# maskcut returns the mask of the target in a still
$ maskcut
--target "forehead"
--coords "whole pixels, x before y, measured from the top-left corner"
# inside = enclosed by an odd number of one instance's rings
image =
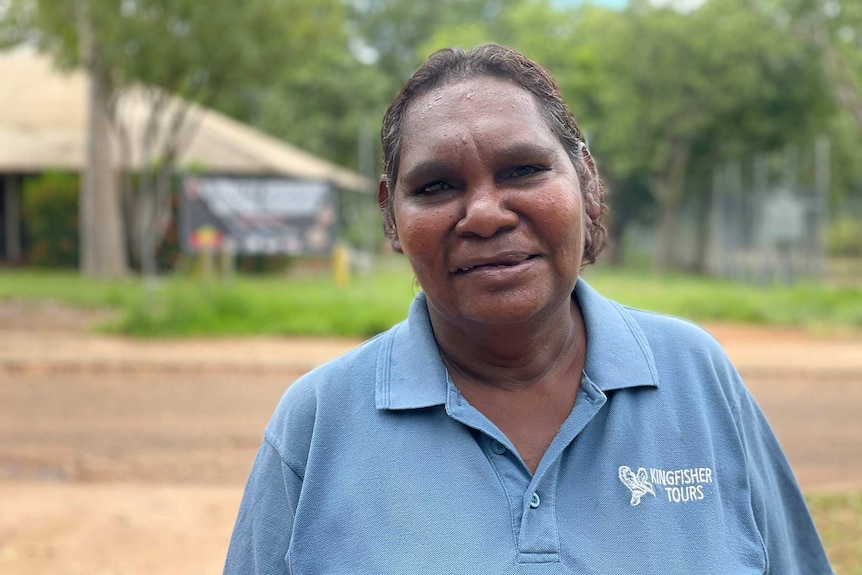
[[[405,129],[411,123],[426,118],[430,115],[449,114],[466,109],[477,111],[492,109],[504,114],[508,111],[535,114],[539,113],[537,102],[531,93],[519,85],[511,81],[491,76],[479,76],[445,83],[419,96],[407,106],[405,117]]]
[[[418,97],[406,107],[402,131],[402,153],[405,147],[428,144],[432,136],[453,137],[458,132],[470,131],[474,134],[490,135],[489,131],[509,126],[510,136],[536,137],[557,139],[556,135],[552,132],[536,98],[528,91],[514,82],[490,76],[480,76],[443,84]]]

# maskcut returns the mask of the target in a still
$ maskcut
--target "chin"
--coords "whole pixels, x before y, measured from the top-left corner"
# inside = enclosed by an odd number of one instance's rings
[[[551,306],[546,303],[518,301],[514,302],[499,301],[495,298],[490,297],[484,302],[478,305],[461,306],[459,310],[463,319],[472,324],[490,327],[507,327],[525,323],[535,319],[547,312]]]

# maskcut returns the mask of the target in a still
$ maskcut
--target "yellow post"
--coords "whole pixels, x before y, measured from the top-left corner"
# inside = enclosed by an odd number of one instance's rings
[[[332,254],[332,262],[333,276],[335,284],[339,286],[346,286],[349,280],[349,254],[347,246],[343,243],[338,242],[334,247]]]

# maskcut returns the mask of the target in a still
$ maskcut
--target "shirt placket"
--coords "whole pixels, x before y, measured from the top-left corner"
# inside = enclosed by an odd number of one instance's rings
[[[453,393],[448,407],[451,416],[481,433],[477,438],[485,454],[500,480],[510,508],[513,529],[519,563],[552,563],[560,561],[560,543],[556,510],[558,493],[557,488],[561,466],[560,461],[562,454],[606,401],[604,394],[584,375],[575,406],[545,454],[535,474],[531,474],[506,437],[486,418],[474,408],[452,387]]]

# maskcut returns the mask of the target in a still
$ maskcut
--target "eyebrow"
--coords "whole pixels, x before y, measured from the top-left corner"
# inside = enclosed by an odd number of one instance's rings
[[[506,164],[550,159],[557,160],[559,156],[558,150],[552,147],[526,142],[520,142],[497,151],[494,159],[499,164]],[[426,161],[421,161],[397,180],[410,184],[438,178],[442,175],[453,170],[451,163],[433,158]]]
[[[523,142],[514,144],[501,150],[497,156],[501,158],[505,161],[512,162],[522,161],[524,159],[557,159],[559,155],[557,149],[547,146],[537,144],[530,142]]]
[[[418,182],[440,177],[441,174],[452,170],[449,164],[450,163],[435,159],[431,159],[419,163],[402,176],[398,177],[398,182],[405,182],[409,185]]]

